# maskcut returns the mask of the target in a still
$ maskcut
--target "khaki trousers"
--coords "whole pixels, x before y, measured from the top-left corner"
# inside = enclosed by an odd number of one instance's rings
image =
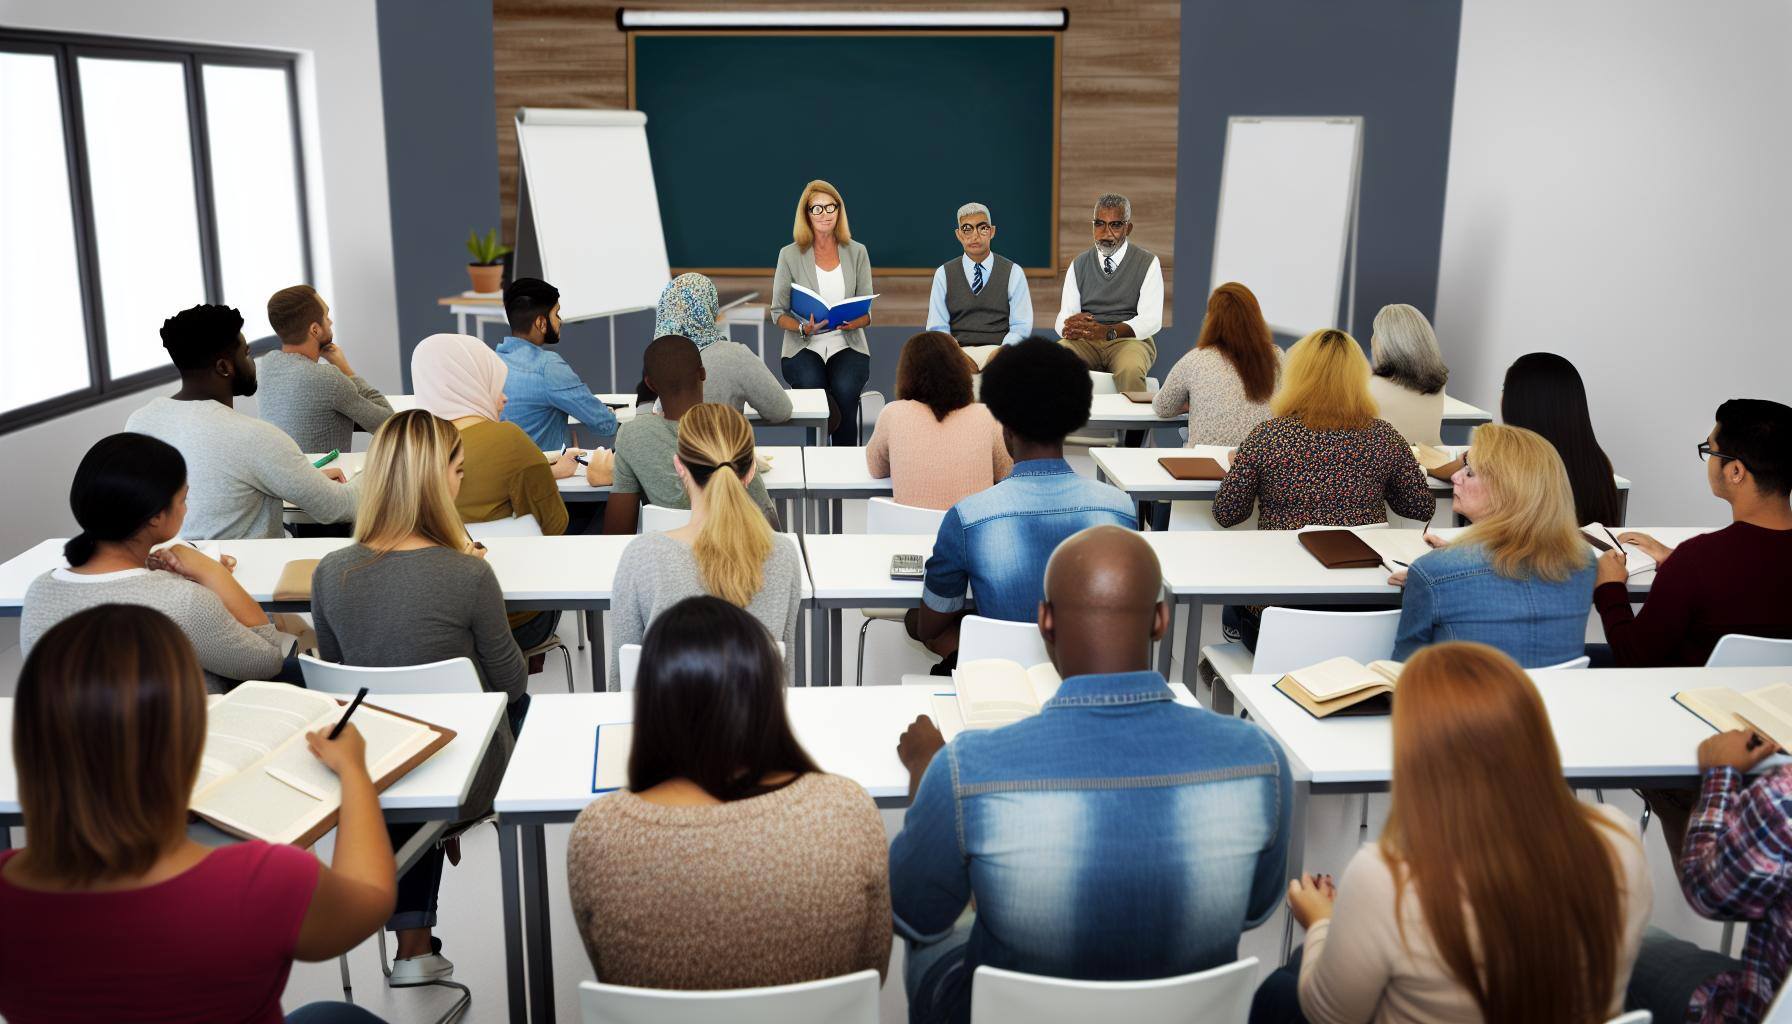
[[[990,359],[1002,346],[998,345],[971,345],[961,346],[961,351],[972,361],[979,373]]]
[[[1113,340],[1081,340],[1061,339],[1060,344],[1076,353],[1091,370],[1105,371],[1113,374],[1117,391],[1145,391],[1145,379],[1156,359],[1156,350],[1153,338],[1124,337]]]

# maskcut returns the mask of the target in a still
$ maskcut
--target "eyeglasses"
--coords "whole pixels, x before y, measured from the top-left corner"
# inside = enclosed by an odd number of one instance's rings
[[[985,223],[971,224],[968,223],[959,225],[957,231],[960,235],[968,236],[975,234],[987,235],[993,232],[993,225],[986,222]]]
[[[828,203],[811,205],[808,209],[808,213],[813,216],[818,216],[835,213],[839,208],[838,203]]]
[[[1721,460],[1738,462],[1746,469],[1751,469],[1744,460],[1739,457],[1721,452],[1713,449],[1708,441],[1697,444],[1697,451],[1702,462],[1713,456]]]
[[[1125,220],[1119,221],[1107,221],[1097,218],[1092,220],[1092,225],[1095,229],[1099,229],[1105,226],[1115,231],[1121,230],[1130,222]]]

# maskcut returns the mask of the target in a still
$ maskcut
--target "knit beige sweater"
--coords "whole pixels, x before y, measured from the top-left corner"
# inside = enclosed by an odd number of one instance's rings
[[[886,835],[874,802],[858,784],[840,776],[811,772],[773,793],[719,805],[672,807],[647,802],[629,792],[617,792],[587,805],[574,824],[568,845],[568,878],[575,919],[600,982],[639,987],[677,989],[721,989],[790,984],[888,967],[892,935]]]

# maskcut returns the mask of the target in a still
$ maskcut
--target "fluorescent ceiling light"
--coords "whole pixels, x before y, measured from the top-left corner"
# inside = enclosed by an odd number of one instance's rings
[[[619,23],[622,29],[801,29],[830,28],[897,29],[1062,29],[1067,26],[1068,12],[1063,8],[1034,11],[861,11],[839,10],[757,10],[713,11],[623,8],[619,12]]]

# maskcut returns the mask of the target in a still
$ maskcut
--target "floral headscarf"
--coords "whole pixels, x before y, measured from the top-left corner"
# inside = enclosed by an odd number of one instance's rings
[[[690,339],[700,351],[719,341],[730,340],[726,329],[717,323],[719,302],[716,286],[707,276],[696,273],[686,273],[674,278],[663,290],[657,304],[654,336],[680,335]]]

